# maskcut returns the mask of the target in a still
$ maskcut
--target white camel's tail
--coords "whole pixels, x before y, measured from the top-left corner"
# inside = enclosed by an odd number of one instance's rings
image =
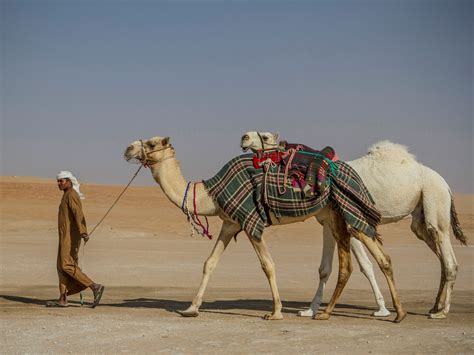
[[[456,239],[458,239],[461,243],[462,244],[467,246],[467,237],[465,236],[463,231],[460,225],[459,221],[455,207],[453,198],[451,195],[451,207],[450,211],[451,215],[451,225]]]

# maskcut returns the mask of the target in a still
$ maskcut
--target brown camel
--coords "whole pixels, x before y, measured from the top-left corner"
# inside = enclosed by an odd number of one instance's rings
[[[335,210],[327,207],[318,211],[318,215],[325,215],[330,219],[331,229],[338,246],[339,266],[339,272],[338,281],[333,295],[325,311],[315,318],[325,320],[329,318],[338,298],[347,282],[352,271],[350,252],[350,236],[358,238],[369,250],[379,265],[387,280],[397,314],[394,321],[398,323],[404,319],[406,314],[402,307],[394,282],[390,257],[384,253],[379,242],[365,235],[347,227],[341,215]],[[150,139],[135,141],[128,146],[124,154],[126,160],[136,159],[150,167],[153,176],[171,202],[180,208],[182,204],[187,186],[187,181],[182,175],[179,163],[175,156],[175,150],[170,143],[169,137],[154,137]],[[198,316],[203,297],[208,281],[220,258],[233,236],[240,232],[242,228],[237,222],[229,218],[209,195],[202,184],[197,184],[195,196],[188,194],[186,203],[191,207],[195,201],[197,211],[200,216],[219,216],[223,221],[221,231],[214,247],[203,268],[203,276],[197,293],[188,309],[179,313],[184,316]],[[274,320],[283,319],[281,301],[277,287],[274,263],[264,240],[248,237],[258,257],[269,282],[273,298],[273,312],[265,315],[263,319]],[[301,221],[315,215],[309,215],[304,217],[275,219],[273,215],[272,222],[276,224],[286,224]]]

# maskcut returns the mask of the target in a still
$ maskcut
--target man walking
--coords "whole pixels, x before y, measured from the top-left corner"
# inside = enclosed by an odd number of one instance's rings
[[[80,185],[72,173],[68,171],[61,171],[57,176],[57,182],[59,190],[63,191],[63,196],[59,207],[58,218],[59,248],[58,246],[57,268],[59,280],[59,286],[60,296],[57,301],[49,302],[46,305],[50,307],[68,307],[67,296],[75,294],[87,288],[91,289],[94,295],[94,301],[91,308],[95,308],[99,303],[104,291],[104,286],[93,282],[80,268],[78,264],[78,258],[81,239],[86,243],[89,238],[87,231],[85,218],[82,209],[81,199],[84,198],[79,189]]]

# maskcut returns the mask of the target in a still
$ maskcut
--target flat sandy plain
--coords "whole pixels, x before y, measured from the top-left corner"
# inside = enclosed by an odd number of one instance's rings
[[[386,250],[392,258],[397,286],[408,317],[400,324],[391,323],[394,313],[387,319],[376,319],[370,315],[376,306],[368,283],[355,264],[353,274],[330,320],[319,321],[298,317],[297,312],[309,304],[316,288],[322,247],[322,228],[312,219],[293,225],[268,228],[264,234],[276,264],[278,285],[283,302],[283,321],[266,321],[261,318],[272,306],[270,289],[253,249],[244,234],[239,235],[236,242],[231,242],[209,283],[199,318],[184,318],[175,312],[189,305],[199,285],[203,264],[215,242],[201,237],[190,238],[190,229],[182,212],[170,203],[158,187],[131,187],[92,237],[85,250],[85,271],[95,281],[107,285],[100,307],[80,306],[78,296],[70,297],[71,307],[64,309],[45,308],[44,302],[57,297],[56,253],[57,249],[56,212],[62,195],[54,181],[23,177],[1,177],[0,232],[0,297],[1,353],[194,353],[198,354],[227,353],[474,353],[474,305],[473,248],[462,246],[452,239],[459,266],[450,313],[445,320],[428,320],[427,313],[434,301],[440,278],[440,265],[433,253],[409,231],[410,218],[380,228]],[[87,198],[83,203],[90,230],[96,224],[124,187],[84,184],[82,190]],[[474,195],[455,194],[455,202],[464,232],[474,241]],[[377,267],[376,275],[388,306],[393,311],[385,280]],[[335,285],[337,266],[337,260],[324,299],[326,303]],[[218,234],[220,224],[218,219],[210,218],[211,232]],[[86,291],[86,302],[92,301],[91,292]]]

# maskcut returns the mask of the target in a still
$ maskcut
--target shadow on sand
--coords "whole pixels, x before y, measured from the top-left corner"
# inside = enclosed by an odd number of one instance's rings
[[[247,299],[238,299],[236,300],[227,300],[208,302],[203,302],[200,308],[200,313],[213,313],[253,317],[261,318],[263,316],[252,315],[239,312],[239,310],[249,310],[267,312],[271,312],[273,304],[271,300]],[[110,304],[102,304],[103,306],[116,307],[147,308],[152,308],[163,309],[169,312],[175,313],[179,310],[186,310],[190,305],[191,301],[181,301],[162,299],[138,298],[125,300],[121,303]],[[333,312],[333,316],[384,321],[391,322],[393,317],[381,318],[376,318],[370,315],[375,309],[369,307],[345,304],[337,304]],[[297,314],[299,310],[304,310],[308,306],[308,302],[288,301],[282,301],[282,313],[287,314]],[[427,314],[408,312],[408,314],[427,317]],[[327,304],[323,302],[321,309],[325,308]],[[359,313],[358,311],[368,312],[366,313]],[[391,310],[393,316],[395,311]]]
[[[248,299],[237,299],[235,300],[226,300],[207,302],[203,302],[200,308],[200,313],[213,313],[253,317],[260,317],[260,316],[242,313],[238,310],[246,310],[268,312],[272,310],[272,300]],[[108,303],[102,302],[98,307],[137,308],[141,308],[162,309],[168,312],[176,313],[179,310],[183,310],[189,307],[191,301],[180,301],[169,299],[141,298],[127,299],[120,302],[114,303]],[[392,317],[384,318],[375,318],[370,315],[374,309],[369,307],[345,304],[337,304],[332,316],[387,321],[391,321]],[[0,295],[0,299],[3,299],[7,301],[33,305],[44,306],[48,300],[8,295]],[[288,314],[296,314],[308,306],[308,302],[288,301],[282,301],[283,308],[281,312]],[[74,301],[69,301],[70,307],[80,307],[80,302]],[[428,314],[424,313],[408,312],[411,315],[426,317]],[[321,308],[325,307],[327,304],[323,303]],[[85,303],[86,307],[91,303]],[[390,311],[394,314],[394,310]],[[358,312],[363,311],[363,313]]]
[[[0,299],[3,299],[8,301],[21,303],[26,304],[30,304],[34,305],[45,306],[48,301],[56,301],[56,299],[41,299],[26,297],[17,296],[9,295],[0,295]],[[68,301],[69,307],[80,307],[80,302],[76,301]],[[88,302],[83,304],[88,305]]]

